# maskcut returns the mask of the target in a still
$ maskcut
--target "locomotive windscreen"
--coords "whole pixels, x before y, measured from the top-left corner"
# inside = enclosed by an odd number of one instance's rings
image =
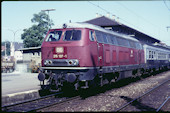
[[[81,31],[79,30],[67,30],[65,33],[65,35],[64,40],[67,41],[74,41],[82,39],[81,38]]]
[[[59,41],[61,37],[62,31],[53,31],[49,33],[46,39],[46,41],[51,41],[49,42],[54,41]]]

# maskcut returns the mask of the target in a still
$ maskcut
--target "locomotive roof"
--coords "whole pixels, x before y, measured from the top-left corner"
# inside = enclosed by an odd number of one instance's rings
[[[125,38],[131,40],[139,42],[138,40],[127,35],[119,33],[109,30],[103,28],[99,26],[87,23],[81,22],[77,22],[75,23],[70,23],[64,24],[68,27],[66,28],[87,28],[96,30],[111,34]],[[61,27],[61,24],[59,28],[61,28],[59,29],[63,28],[64,23]]]

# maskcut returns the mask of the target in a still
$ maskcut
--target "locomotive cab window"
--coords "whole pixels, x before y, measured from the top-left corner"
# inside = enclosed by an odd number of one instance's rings
[[[53,31],[49,33],[46,39],[46,41],[50,42],[55,41],[59,41],[61,37],[62,31]]]
[[[65,32],[64,39],[66,41],[76,41],[81,39],[81,31],[80,30],[76,30],[72,29],[74,30],[68,30]]]
[[[97,40],[99,43],[103,43],[104,42],[102,32],[96,31],[95,30]]]
[[[90,30],[89,33],[89,37],[91,41],[95,41],[94,34],[94,32]]]

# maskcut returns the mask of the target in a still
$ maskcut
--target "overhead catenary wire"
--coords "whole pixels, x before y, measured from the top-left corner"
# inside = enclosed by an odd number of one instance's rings
[[[99,8],[104,11],[113,15],[116,15],[114,14],[109,11],[108,11],[100,6],[93,3],[89,1],[88,0],[89,3]],[[129,24],[139,28],[140,27],[136,26],[133,24],[119,17],[116,18],[120,18],[118,19],[122,20]]]
[[[153,26],[158,27],[159,27],[159,26],[152,23],[146,19],[136,13],[132,10],[126,7],[126,6],[119,2],[115,2],[120,5],[128,11],[136,16],[146,22]]]
[[[167,1],[163,0],[165,5],[170,12],[170,9],[166,3],[166,2]]]
[[[140,15],[139,15],[132,10],[126,7],[126,6],[119,2],[115,2],[124,8],[131,13],[136,16],[140,19],[144,21],[142,22],[145,22],[151,25],[152,27],[153,25],[153,29],[158,30],[157,35],[158,36],[160,36],[160,33],[161,29],[159,25],[154,24],[148,20],[144,18]],[[145,32],[146,32],[146,31],[145,30]]]
[[[118,17],[116,17],[123,21],[134,27],[136,27],[134,28],[148,33],[150,32],[144,30],[138,26],[135,25],[122,18]],[[116,15],[107,10],[98,5],[95,4],[89,1],[88,2],[93,5],[106,12],[107,13],[111,13],[109,14]]]

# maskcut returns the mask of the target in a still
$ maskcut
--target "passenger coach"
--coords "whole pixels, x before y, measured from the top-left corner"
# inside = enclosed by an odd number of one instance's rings
[[[170,65],[170,50],[169,48],[165,48],[153,45],[148,45],[144,44],[143,48],[144,46],[145,56],[145,63],[147,64],[146,69],[146,70],[150,71],[154,71],[164,69],[164,68],[168,69]]]

